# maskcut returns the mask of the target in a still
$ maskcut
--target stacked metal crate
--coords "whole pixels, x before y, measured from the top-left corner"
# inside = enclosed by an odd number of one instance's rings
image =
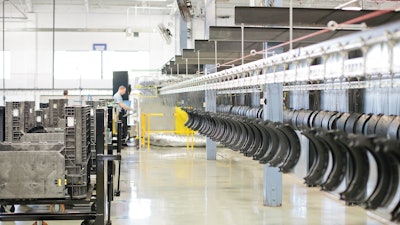
[[[60,120],[64,119],[64,110],[68,103],[68,99],[50,99],[49,102],[49,127],[59,127],[64,125]]]
[[[64,173],[65,169],[65,160],[62,154],[64,147],[62,143],[0,143],[0,168],[1,174],[0,185],[1,189],[0,194],[0,200],[22,200],[22,201],[34,199],[61,198],[65,197]]]
[[[90,155],[91,143],[91,131],[90,106],[66,106],[65,111],[65,166],[67,174],[67,186],[70,196],[74,199],[86,198],[90,181],[89,177],[90,175],[90,169],[91,159]]]
[[[49,108],[41,108],[43,116],[43,127],[49,127],[50,121],[50,117]]]
[[[5,127],[6,131],[5,136],[5,141],[10,142],[18,142],[21,136],[30,129],[34,127],[35,123],[34,109],[35,103],[32,101],[26,101],[22,102],[6,102],[6,120]]]
[[[42,126],[43,128],[44,124],[44,115],[43,110],[36,110],[35,113],[35,126],[37,127]]]

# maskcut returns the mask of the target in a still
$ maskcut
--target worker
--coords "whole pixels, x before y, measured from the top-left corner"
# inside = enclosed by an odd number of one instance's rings
[[[63,92],[64,98],[67,99],[68,97],[68,90],[65,89]]]
[[[63,96],[65,100],[66,98],[65,106],[69,106],[74,105],[70,103],[70,100],[68,94],[68,90],[64,89],[63,92]]]
[[[119,114],[118,118],[122,121],[123,131],[122,133],[123,145],[127,146],[126,145],[126,139],[128,138],[127,133],[128,129],[127,124],[127,111],[133,110],[131,108],[124,103],[122,95],[123,96],[126,92],[126,87],[124,86],[120,86],[118,90],[114,95],[113,97],[114,101],[114,103],[118,104],[118,110]]]

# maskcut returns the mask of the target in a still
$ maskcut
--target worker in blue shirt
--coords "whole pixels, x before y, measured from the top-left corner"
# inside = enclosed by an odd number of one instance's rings
[[[114,101],[114,103],[117,103],[118,105],[119,112],[123,111],[123,109],[128,111],[132,109],[124,103],[122,95],[123,96],[126,92],[126,87],[124,86],[120,86],[118,90],[114,95],[113,97]]]
[[[123,144],[126,145],[125,141],[129,138],[127,135],[128,126],[127,125],[127,111],[132,110],[131,108],[124,103],[122,95],[123,96],[126,92],[126,87],[124,86],[120,86],[117,92],[114,94],[113,99],[114,99],[114,103],[118,104],[119,120],[123,121],[122,122],[123,127],[122,131],[123,130],[122,134]]]

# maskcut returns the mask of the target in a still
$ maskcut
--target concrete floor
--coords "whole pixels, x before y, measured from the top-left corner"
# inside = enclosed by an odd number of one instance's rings
[[[263,207],[262,176],[263,166],[254,161],[228,149],[218,149],[217,161],[207,161],[204,149],[187,150],[183,148],[154,148],[150,150],[136,150],[132,148],[125,148],[123,152],[121,179],[121,195],[113,202],[112,213],[112,225],[125,225],[129,224],[140,225],[227,225],[308,224],[330,224],[334,225],[345,224],[357,225],[366,224],[388,224],[388,221],[376,216],[360,207],[346,207],[343,201],[339,201],[335,196],[322,192],[317,188],[307,188],[300,179],[290,175],[283,175],[283,207]],[[80,221],[48,221],[48,224],[66,225],[71,224],[80,224]],[[0,222],[2,224],[32,224],[32,222]]]

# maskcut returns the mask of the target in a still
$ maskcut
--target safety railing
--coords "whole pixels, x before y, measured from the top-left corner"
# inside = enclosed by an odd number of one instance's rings
[[[141,143],[142,147],[146,146],[148,150],[150,150],[151,140],[151,134],[163,133],[168,134],[174,134],[178,132],[175,130],[152,130],[151,127],[151,119],[154,117],[162,117],[165,115],[162,113],[142,113],[141,116]],[[187,149],[194,149],[194,131],[187,129],[184,133],[180,133],[180,134],[184,134],[186,137],[186,145]]]

